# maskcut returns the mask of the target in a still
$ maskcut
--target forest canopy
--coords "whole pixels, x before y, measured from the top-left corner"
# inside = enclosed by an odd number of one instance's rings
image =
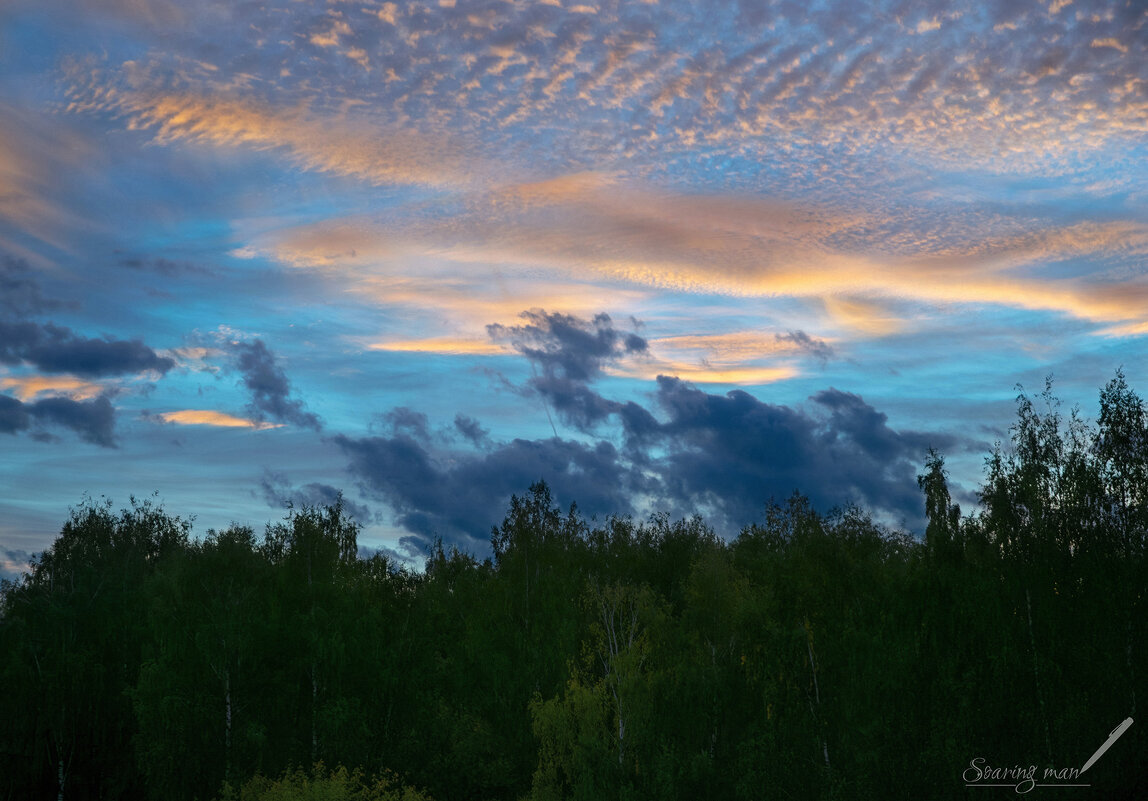
[[[918,484],[929,525],[921,538],[889,529],[859,507],[820,512],[800,493],[779,503],[762,498],[762,517],[733,536],[715,531],[701,517],[587,520],[573,503],[561,508],[542,480],[511,500],[485,559],[437,543],[420,573],[380,555],[360,556],[357,525],[341,505],[295,508],[261,533],[241,524],[193,538],[191,522],[144,500],[116,513],[111,502],[87,500],[72,510],[57,539],[19,580],[4,583],[0,612],[0,797],[203,799],[569,799],[958,798],[995,768],[1015,769],[1005,782],[1020,787],[1027,766],[1063,782],[1148,698],[1145,598],[1148,525],[1148,421],[1142,401],[1119,371],[1100,393],[1097,420],[1062,414],[1050,382],[1035,398],[1021,391],[1010,439],[987,456],[978,512],[966,515],[952,501],[942,454],[924,452]],[[1139,720],[1077,781],[1104,798],[1148,796],[1148,739]]]

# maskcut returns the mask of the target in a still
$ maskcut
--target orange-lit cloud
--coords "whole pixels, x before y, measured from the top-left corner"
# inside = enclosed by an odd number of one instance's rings
[[[1136,259],[1148,256],[1148,225],[1127,221],[1067,225],[1033,224],[1020,232],[975,222],[940,234],[903,232],[892,238],[883,234],[891,221],[866,213],[734,196],[689,196],[623,186],[600,174],[579,174],[498,190],[493,205],[478,205],[447,222],[408,220],[388,224],[364,219],[328,222],[263,234],[251,253],[266,253],[282,263],[326,269],[353,293],[385,303],[437,308],[465,318],[469,327],[505,319],[525,308],[559,308],[586,314],[602,307],[604,296],[634,301],[659,290],[748,298],[789,297],[819,299],[832,322],[855,333],[879,337],[905,330],[912,323],[889,310],[892,302],[993,304],[1064,313],[1095,322],[1137,322],[1145,313],[1148,287],[1133,275],[1103,283],[1092,272],[1045,277],[1044,266],[1076,259]]]
[[[386,341],[368,344],[367,349],[372,350],[399,352],[414,352],[450,355],[501,355],[510,351],[488,340],[440,337],[426,339]]]
[[[33,376],[0,376],[0,388],[13,391],[18,398],[24,401],[30,400],[42,394],[64,395],[74,400],[84,400],[98,396],[104,389],[99,385],[68,376],[54,376],[37,375]]]
[[[51,126],[49,122],[4,103],[0,103],[0,246],[13,253],[19,253],[33,262],[44,261],[35,252],[26,248],[19,237],[9,238],[4,229],[7,225],[65,252],[72,250],[64,235],[65,229],[82,230],[88,226],[87,222],[67,208],[58,195],[59,176],[65,173],[82,170],[90,153],[89,144],[80,137]]]
[[[826,295],[822,299],[827,313],[833,322],[847,329],[874,337],[881,337],[897,333],[905,328],[905,322],[889,314],[881,304],[858,299]]]
[[[768,384],[790,379],[800,376],[800,371],[793,366],[755,367],[711,366],[687,364],[664,361],[654,361],[647,363],[637,363],[606,367],[605,372],[612,375],[638,378],[646,380],[653,380],[659,375],[674,376],[693,383],[704,384],[728,384],[748,386]]]
[[[733,360],[748,360],[767,356],[792,355],[801,351],[801,346],[793,340],[770,333],[755,331],[738,331],[733,333],[671,336],[650,339],[649,346],[655,352],[661,354],[671,353],[676,354],[688,353],[701,354],[706,358],[724,361]]]
[[[254,421],[211,410],[181,410],[177,411],[162,413],[157,416],[167,422],[182,425],[202,425],[232,428],[249,428],[259,430],[282,427],[282,424],[277,424]]]
[[[456,147],[444,137],[432,137],[392,127],[346,111],[335,118],[314,114],[304,106],[274,107],[255,100],[217,92],[177,93],[131,89],[108,91],[98,85],[85,90],[75,90],[75,98],[67,107],[74,112],[111,111],[127,115],[129,128],[154,131],[155,142],[166,144],[185,142],[232,148],[239,147],[282,152],[302,168],[363,180],[373,184],[410,184],[432,186],[455,186],[468,184],[471,169]]]

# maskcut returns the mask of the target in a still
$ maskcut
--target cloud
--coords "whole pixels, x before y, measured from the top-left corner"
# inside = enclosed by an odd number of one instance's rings
[[[488,442],[489,434],[489,430],[482,427],[479,421],[461,413],[457,413],[454,419],[454,427],[458,432],[475,446],[481,446]]]
[[[152,131],[157,144],[186,143],[279,152],[301,168],[381,185],[387,184],[456,187],[470,183],[473,168],[458,152],[447,136],[432,136],[390,126],[369,115],[341,112],[337,120],[316,114],[301,106],[289,108],[276,107],[254,98],[214,92],[171,92],[158,89],[119,87],[109,91],[109,87],[93,84],[88,65],[73,65],[68,71],[77,84],[69,110],[76,112],[109,112],[127,117],[132,128]]]
[[[114,448],[114,410],[109,399],[105,396],[90,400],[80,401],[59,397],[51,397],[26,403],[6,395],[0,395],[0,433],[14,434],[26,431],[41,439],[49,437],[44,428],[53,426],[70,429],[86,442],[104,447]]]
[[[108,336],[97,339],[78,336],[68,328],[49,323],[43,324],[26,321],[18,322],[0,322],[0,363],[12,365],[27,363],[46,373],[66,373],[87,378],[96,378],[152,371],[163,374],[176,365],[173,359],[161,356],[138,339],[118,340]]]
[[[284,473],[266,469],[260,481],[260,490],[268,505],[274,508],[282,509],[290,506],[296,508],[333,506],[341,499],[345,512],[355,521],[361,524],[366,524],[374,521],[376,516],[367,506],[350,500],[343,496],[340,490],[323,483],[311,482],[298,487],[293,486],[288,476]]]
[[[884,415],[856,395],[831,389],[815,394],[809,412],[765,403],[740,390],[723,395],[708,394],[674,377],[658,379],[657,416],[638,404],[610,402],[629,443],[622,451],[606,440],[590,443],[556,438],[487,443],[483,452],[433,449],[429,443],[407,433],[357,438],[338,434],[333,440],[349,458],[349,468],[365,491],[390,505],[399,525],[423,539],[440,536],[474,550],[498,520],[510,496],[540,479],[547,481],[564,502],[576,501],[585,514],[634,513],[642,502],[683,515],[703,510],[719,528],[730,533],[759,518],[766,502],[801,491],[821,510],[856,502],[912,527],[922,524],[922,505],[914,478],[928,447],[951,448],[961,444],[953,435],[893,430]]]
[[[787,332],[787,334],[775,334],[775,340],[780,343],[788,343],[824,364],[836,355],[833,347],[824,340],[813,337],[801,330]]]
[[[210,410],[194,410],[188,409],[149,415],[164,422],[182,425],[203,425],[230,428],[250,428],[260,430],[280,427],[283,425],[237,417],[226,413]]]
[[[62,395],[78,401],[98,396],[105,391],[100,385],[67,376],[53,376],[32,375],[28,376],[0,376],[0,388],[12,390],[21,401],[27,401],[44,394]]]
[[[893,309],[914,302],[921,318],[951,304],[992,304],[1064,314],[1095,323],[1136,323],[1143,319],[1148,287],[1136,265],[1148,254],[1148,227],[1137,219],[1079,222],[998,214],[941,213],[923,207],[893,214],[839,197],[836,206],[735,196],[691,195],[576,175],[566,180],[511,186],[442,217],[402,217],[386,222],[359,219],[286,229],[260,235],[251,247],[284,263],[320,269],[358,297],[383,304],[448,310],[452,323],[468,326],[506,317],[525,306],[562,307],[584,314],[599,306],[603,284],[633,306],[654,297],[713,295],[735,298],[792,298],[817,300],[836,332],[878,338],[913,329],[916,320]]]
[[[406,407],[396,407],[380,417],[393,435],[404,434],[423,442],[429,442],[431,435],[428,427],[429,423],[427,416],[423,413],[412,410]]]
[[[253,394],[249,408],[253,418],[262,424],[267,418],[318,431],[322,425],[320,420],[315,414],[305,411],[302,401],[290,397],[291,389],[286,375],[276,362],[275,356],[260,339],[250,343],[234,343],[231,348],[237,360],[237,367],[242,377],[242,384]]]
[[[1142,93],[1144,66],[1138,47],[1146,24],[1137,3],[1107,4],[1102,13],[1066,13],[1060,0],[1046,8],[1030,3],[984,12],[974,3],[929,3],[910,9],[897,0],[860,5],[839,0],[811,10],[797,4],[718,3],[704,7],[675,2],[591,6],[557,3],[353,4],[321,14],[306,5],[272,9],[256,5],[188,9],[178,37],[173,31],[149,57],[71,69],[70,111],[107,113],[155,134],[157,141],[275,151],[303,168],[372,182],[456,186],[480,175],[506,180],[498,165],[533,162],[576,173],[688,163],[698,146],[816,187],[827,179],[817,168],[827,163],[863,182],[894,166],[974,164],[1006,174],[1068,168],[1106,146],[1123,148],[1140,140],[1147,103]],[[204,65],[205,52],[224,63]]]
[[[589,323],[573,316],[536,310],[524,312],[520,315],[527,323],[518,326],[488,325],[488,335],[497,342],[506,342],[544,370],[545,374],[577,381],[587,381],[598,377],[604,364],[616,361],[626,355],[645,353],[648,348],[647,341],[635,333],[623,333],[614,328],[608,314],[600,313]]]
[[[798,356],[810,357],[824,364],[835,355],[834,349],[826,340],[811,336],[803,331],[776,332],[745,330],[718,334],[694,334],[652,338],[649,343],[649,358],[608,367],[605,371],[612,375],[636,377],[653,381],[658,375],[675,376],[694,383],[758,385],[787,380],[802,375],[793,357]]]
[[[68,374],[85,378],[96,378],[152,372],[164,374],[176,365],[173,359],[159,355],[138,339],[122,340],[111,337],[89,338],[78,335],[67,327],[30,320],[31,316],[65,305],[45,297],[26,262],[5,255],[0,262],[0,364],[13,365],[28,364],[45,373]]]
[[[541,370],[525,386],[546,398],[568,424],[601,438],[591,441],[552,438],[493,442],[475,420],[459,415],[455,426],[479,451],[432,443],[426,415],[402,406],[383,416],[389,435],[357,438],[339,434],[333,440],[349,458],[349,468],[365,490],[395,510],[397,523],[421,538],[440,536],[473,548],[500,514],[510,494],[545,479],[562,499],[575,500],[586,513],[631,513],[648,505],[684,515],[703,510],[719,527],[732,532],[758,518],[765,503],[801,491],[821,510],[854,502],[917,528],[924,519],[915,477],[928,448],[951,449],[970,445],[954,435],[893,429],[886,416],[858,395],[831,388],[814,393],[805,409],[767,403],[742,390],[713,395],[677,377],[657,376],[652,406],[606,398],[591,386],[608,365],[647,349],[648,343],[616,329],[605,314],[590,320],[537,310],[525,314],[523,326],[490,326],[491,337],[507,342]],[[797,332],[769,337],[780,348],[812,349],[814,357],[824,353],[825,343]]]
[[[425,542],[437,535],[473,550],[482,549],[492,526],[499,523],[511,495],[522,492],[539,479],[546,479],[561,501],[576,501],[583,512],[591,516],[630,512],[630,498],[647,483],[639,471],[624,463],[619,452],[609,443],[588,444],[557,438],[533,441],[517,439],[498,445],[481,454],[458,452],[435,453],[426,445],[403,433],[390,437],[354,438],[339,434],[332,439],[350,459],[349,468],[367,492],[385,501],[395,512],[397,523]]]
[[[412,352],[454,355],[500,355],[506,353],[506,349],[487,340],[468,339],[459,337],[434,337],[414,340],[396,340],[372,343],[366,346],[370,350],[401,352]]]
[[[56,299],[47,297],[42,290],[26,260],[16,258],[4,253],[0,258],[0,312],[3,316],[21,318],[60,308],[63,304]]]
[[[24,550],[12,549],[0,549],[0,580],[16,580],[23,574],[31,571],[31,562],[33,555]]]
[[[668,449],[660,474],[669,497],[714,508],[725,519],[741,525],[751,521],[770,497],[781,499],[796,491],[804,492],[820,508],[854,502],[901,517],[912,524],[920,521],[920,504],[914,478],[927,447],[949,448],[958,442],[950,435],[895,431],[887,426],[887,418],[855,395],[831,389],[812,396],[814,407],[810,412],[765,403],[738,389],[723,396],[705,393],[676,378],[658,378],[657,406],[669,418],[658,426],[654,439]]]
[[[489,325],[487,331],[494,341],[508,343],[541,370],[541,375],[535,375],[527,385],[547,400],[564,419],[582,430],[586,430],[618,410],[619,404],[605,399],[588,388],[587,383],[597,379],[605,367],[627,357],[640,357],[648,351],[648,342],[636,333],[627,333],[614,328],[608,314],[600,313],[589,322],[570,315],[537,310],[521,313],[526,324],[517,326]]]
[[[28,253],[30,257],[36,251],[23,251],[20,245],[28,236],[66,252],[69,248],[63,235],[65,229],[83,229],[87,221],[68,209],[60,190],[70,176],[83,170],[91,153],[90,143],[66,130],[63,126],[53,125],[41,116],[5,102],[0,102],[0,246],[17,253]],[[6,272],[11,278],[11,264],[0,265],[0,277]]]
[[[801,376],[800,370],[791,366],[718,366],[711,364],[689,364],[658,360],[647,363],[628,364],[615,368],[607,368],[606,372],[612,375],[654,380],[660,375],[669,375],[698,384],[761,385],[789,380]]]

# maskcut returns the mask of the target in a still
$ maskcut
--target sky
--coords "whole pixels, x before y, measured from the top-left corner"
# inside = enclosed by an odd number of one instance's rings
[[[722,0],[512,0],[212,2],[207,0],[0,0],[0,570],[12,576],[54,539],[70,509],[88,499],[152,498],[194,522],[196,535],[237,522],[260,529],[293,505],[330,503],[339,493],[362,527],[360,546],[417,565],[436,538],[482,557],[511,497],[543,478],[564,507],[574,501],[586,517],[701,514],[726,537],[762,517],[766,503],[800,490],[821,510],[857,503],[888,524],[921,534],[924,504],[915,482],[930,446],[944,453],[956,500],[972,512],[986,454],[1009,436],[1018,384],[1035,395],[1050,374],[1063,405],[1095,417],[1098,391],[1121,366],[1132,388],[1148,392],[1148,11],[1141,1],[1019,0],[985,3]]]

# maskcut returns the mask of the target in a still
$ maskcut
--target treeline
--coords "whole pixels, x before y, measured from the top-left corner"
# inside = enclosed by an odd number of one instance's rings
[[[1145,605],[1148,516],[1148,427],[1142,402],[1119,374],[1102,390],[1096,424],[1062,418],[1050,388],[1036,398],[1021,394],[1011,444],[988,457],[980,513],[964,518],[949,496],[942,457],[930,452],[919,480],[929,523],[923,540],[888,530],[857,508],[819,515],[801,495],[765,507],[762,519],[726,542],[699,518],[587,521],[574,507],[559,509],[544,483],[513,499],[485,560],[437,545],[421,574],[357,551],[357,528],[340,507],[295,509],[260,535],[240,525],[193,540],[190,524],[144,501],[116,514],[108,504],[83,503],[22,580],[4,586],[0,631],[0,798],[209,798],[546,799],[777,799],[964,798],[978,779],[969,768],[1079,768],[1124,717],[1136,722],[1078,782],[1092,787],[1046,791],[1079,797],[1148,798],[1148,737],[1139,715],[1148,702]]]

